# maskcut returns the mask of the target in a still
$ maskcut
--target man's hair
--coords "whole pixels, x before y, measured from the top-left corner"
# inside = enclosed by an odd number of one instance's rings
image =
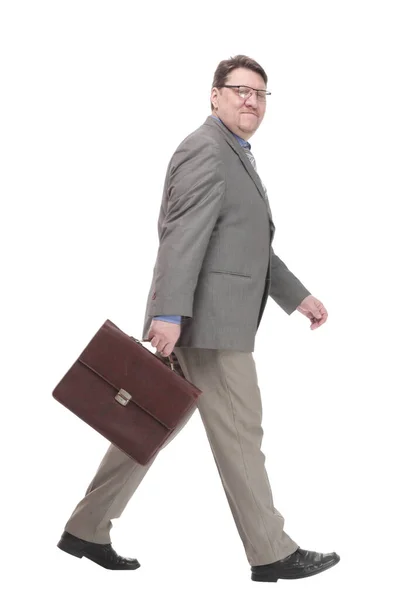
[[[238,68],[245,68],[254,71],[262,77],[266,86],[267,84],[268,78],[266,73],[259,63],[258,63],[253,59],[245,55],[236,55],[220,62],[214,74],[212,88],[215,87],[220,88],[225,84],[231,71]],[[211,110],[214,109],[212,102],[211,103]]]

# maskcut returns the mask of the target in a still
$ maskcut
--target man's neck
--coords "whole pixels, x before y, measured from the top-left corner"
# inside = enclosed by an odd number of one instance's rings
[[[247,140],[241,136],[240,136],[234,132],[228,127],[225,124],[220,118],[214,111],[212,111],[211,116],[217,119],[224,124],[225,127],[234,135],[241,140],[241,145],[247,144],[246,145],[250,150],[251,146],[248,140]]]

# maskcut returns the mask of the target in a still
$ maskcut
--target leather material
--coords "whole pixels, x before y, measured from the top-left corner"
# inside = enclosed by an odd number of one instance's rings
[[[174,353],[167,360],[174,366],[173,371],[158,354],[150,351],[137,340],[127,335],[108,319],[107,319],[86,347],[52,392],[53,397],[121,450],[140,464],[145,465],[152,459],[167,440],[192,411],[202,391],[184,377]],[[127,404],[121,404],[121,396],[124,403],[128,397]]]
[[[255,581],[267,581],[274,582],[280,579],[296,579],[311,576],[319,573],[333,566],[339,562],[340,558],[335,552],[325,554],[298,548],[294,553],[283,559],[273,563],[251,567],[251,579]]]
[[[85,557],[99,565],[107,569],[114,570],[133,570],[139,568],[140,564],[137,559],[123,557],[117,554],[110,544],[99,544],[86,541],[79,538],[65,531],[64,531],[57,545],[60,549],[76,557],[80,558]]]

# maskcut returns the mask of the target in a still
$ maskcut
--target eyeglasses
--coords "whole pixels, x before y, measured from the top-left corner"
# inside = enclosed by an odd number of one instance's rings
[[[254,91],[257,93],[257,97],[260,101],[265,102],[267,95],[271,95],[271,92],[266,90],[259,90],[248,86],[232,85],[224,85],[219,87],[233,88],[237,89],[237,92],[240,97],[244,99],[248,99]]]

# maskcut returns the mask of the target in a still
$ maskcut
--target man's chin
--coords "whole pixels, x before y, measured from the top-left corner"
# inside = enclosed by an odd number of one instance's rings
[[[238,126],[238,129],[242,131],[244,133],[250,135],[254,134],[258,127],[254,127],[248,126],[241,124],[241,126]]]

